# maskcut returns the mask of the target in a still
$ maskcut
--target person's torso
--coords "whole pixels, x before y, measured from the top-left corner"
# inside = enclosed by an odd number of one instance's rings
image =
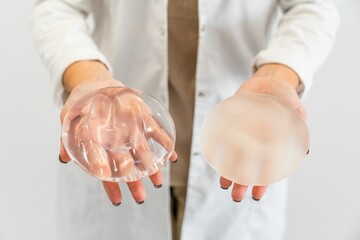
[[[217,0],[213,1],[199,0],[199,12],[198,43],[194,92],[194,111],[187,198],[184,219],[182,240],[238,239],[255,240],[274,240],[280,239],[284,229],[286,188],[286,181],[270,187],[266,196],[261,202],[254,202],[248,194],[241,204],[235,204],[231,199],[230,192],[224,192],[219,186],[219,177],[206,163],[202,157],[199,145],[199,130],[206,113],[218,102],[234,93],[244,80],[250,77],[252,60],[257,53],[265,47],[274,27],[278,23],[279,13],[276,0],[257,0],[251,1],[229,0],[225,1]],[[165,105],[169,105],[168,56],[168,40],[167,1],[155,0],[142,1],[125,0],[121,1],[92,1],[95,21],[93,36],[100,49],[110,60],[114,69],[114,76],[130,87],[140,89],[153,95]],[[81,174],[81,169],[74,166],[71,170],[61,171],[60,194],[59,204],[61,208],[59,221],[64,239],[111,239],[115,237],[126,239],[152,239],[171,240],[169,192],[169,168],[167,164],[162,170],[164,177],[163,189],[154,189],[148,178],[144,180],[148,195],[144,204],[140,206],[135,204],[125,184],[121,184],[123,192],[123,204],[115,209],[108,200],[99,182],[85,174]]]

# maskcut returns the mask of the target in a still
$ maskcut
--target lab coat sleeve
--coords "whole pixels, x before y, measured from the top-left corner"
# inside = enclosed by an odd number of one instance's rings
[[[302,99],[308,92],[312,82],[314,72],[319,68],[329,53],[335,40],[335,34],[339,24],[339,17],[335,6],[332,0],[278,0],[284,15],[281,20],[277,30],[269,42],[268,46],[255,57],[253,64],[254,71],[262,65],[269,63],[278,63],[286,65],[295,71],[298,75],[300,79],[300,84],[297,91]]]
[[[101,53],[91,37],[91,35],[86,20],[91,10],[91,1],[87,0],[38,0],[35,4],[32,21],[35,41],[39,53],[46,66],[49,70],[54,90],[54,101],[59,107],[62,106],[67,96],[62,85],[62,76],[67,67],[73,63],[80,60],[98,60],[105,64],[112,73],[111,67],[105,56]]]

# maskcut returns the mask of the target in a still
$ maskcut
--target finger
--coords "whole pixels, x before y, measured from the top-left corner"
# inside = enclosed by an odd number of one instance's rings
[[[139,180],[132,182],[128,182],[127,184],[130,191],[133,197],[137,204],[141,204],[145,201],[146,195],[145,189],[141,181]]]
[[[122,200],[122,195],[119,186],[117,182],[114,182],[102,181],[103,185],[108,197],[109,197],[110,201],[112,202],[114,206],[118,206],[121,204]]]
[[[169,160],[174,163],[176,163],[178,160],[178,154],[174,151]]]
[[[138,143],[135,146],[135,148],[130,150],[130,152],[133,157],[135,161],[135,165],[140,168],[146,169],[147,170],[151,170],[153,174],[154,173],[158,171],[158,170],[155,163],[155,159],[154,155],[147,142],[145,138],[141,138],[143,139],[139,139]],[[154,169],[149,169],[152,168]]]
[[[144,120],[146,127],[146,134],[148,138],[152,138],[157,142],[163,146],[168,152],[173,151],[174,141],[174,140],[161,126],[152,116],[150,116],[145,119]]]
[[[71,162],[71,159],[69,155],[67,153],[62,142],[62,140],[60,140],[60,149],[59,160],[60,162],[65,164],[69,162],[70,160]]]
[[[268,187],[269,186],[254,186],[252,190],[252,196],[255,201],[260,201],[260,200],[264,195]]]
[[[307,117],[307,114],[305,109],[303,105],[301,103],[298,108],[296,110],[305,121],[306,121]]]
[[[67,131],[67,141],[68,146],[76,146],[78,145],[77,141],[79,136],[84,135],[83,131],[81,127],[83,124],[84,119],[80,116],[74,118],[69,124]],[[71,159],[66,150],[64,146],[63,140],[64,140],[61,136],[60,138],[60,148],[59,161],[62,163],[66,163],[70,161]],[[70,134],[71,136],[74,132],[73,137],[69,137]]]
[[[106,150],[101,146],[97,145],[94,141],[86,139],[87,140],[81,140],[79,143],[79,149],[83,156],[85,163],[88,167],[88,169],[92,174],[101,179],[106,179],[111,177],[111,169],[108,160],[108,158]]]
[[[229,180],[223,177],[220,177],[220,185],[222,189],[226,190],[232,185],[232,181]]]
[[[163,179],[163,177],[160,171],[156,173],[150,176],[149,175],[150,179],[154,185],[155,188],[159,188],[162,187]]]
[[[70,129],[74,135],[73,139],[69,139],[71,145],[77,146],[77,151],[76,151],[79,156],[75,156],[80,163],[84,166],[87,166],[88,171],[92,174],[101,179],[107,179],[111,177],[111,170],[110,165],[108,159],[108,153],[102,145],[102,140],[98,130],[100,125],[104,118],[106,118],[105,110],[100,110],[98,105],[100,105],[104,102],[92,100],[92,105],[90,111],[87,115],[86,118],[82,117],[77,118],[72,121]]]
[[[242,185],[235,183],[234,184],[232,191],[232,197],[235,202],[241,202],[245,195],[246,191],[248,187],[249,186]]]
[[[71,159],[65,148],[64,141],[68,144],[66,145],[72,149],[70,150],[78,151],[74,149],[76,149],[78,145],[78,140],[84,132],[80,129],[83,123],[83,117],[79,116],[69,123],[69,128],[64,136],[63,133],[61,138],[60,136],[60,148],[59,161],[63,163],[68,163]],[[62,137],[66,136],[65,139]]]
[[[134,165],[134,160],[129,151],[119,151],[117,152],[108,152],[110,158],[114,165],[113,169],[114,169],[115,174],[119,177],[123,177],[128,175],[133,169]]]

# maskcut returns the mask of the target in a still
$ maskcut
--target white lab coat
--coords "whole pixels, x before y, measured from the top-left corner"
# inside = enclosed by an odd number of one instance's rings
[[[331,48],[339,19],[337,12],[330,0],[199,0],[199,38],[196,80],[196,94],[190,169],[182,235],[182,240],[280,240],[285,230],[286,180],[271,186],[263,199],[259,202],[252,201],[249,191],[242,203],[234,203],[231,199],[230,190],[226,191],[219,188],[219,177],[203,160],[199,147],[199,129],[208,110],[221,100],[232,95],[244,80],[248,79],[254,69],[262,64],[273,62],[285,64],[295,70],[302,80],[297,92],[303,97],[310,87],[313,73],[324,60]],[[78,60],[95,59],[102,61],[113,73],[115,77],[130,87],[141,89],[153,95],[164,104],[168,105],[167,52],[167,0],[162,0],[43,0],[36,3],[33,21],[36,42],[41,56],[50,71],[54,85],[56,102],[61,105],[65,94],[60,79],[67,66]],[[169,184],[169,165],[162,169],[165,179],[162,189],[155,189],[148,179],[144,180],[148,195],[144,205],[136,205],[125,185],[121,184],[124,195],[122,205],[116,208],[111,205],[99,181],[85,174],[79,167],[71,164],[61,169],[59,181],[59,208],[58,222],[60,239],[73,240],[144,239],[171,240]]]

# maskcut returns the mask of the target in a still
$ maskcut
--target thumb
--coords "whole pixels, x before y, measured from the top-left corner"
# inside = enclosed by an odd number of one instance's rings
[[[303,105],[304,104],[300,104],[296,110],[304,120],[305,122],[307,119],[307,114],[305,109]]]
[[[64,146],[61,139],[60,140],[60,149],[59,160],[60,162],[65,164],[68,163],[71,159],[68,154],[64,147]]]

